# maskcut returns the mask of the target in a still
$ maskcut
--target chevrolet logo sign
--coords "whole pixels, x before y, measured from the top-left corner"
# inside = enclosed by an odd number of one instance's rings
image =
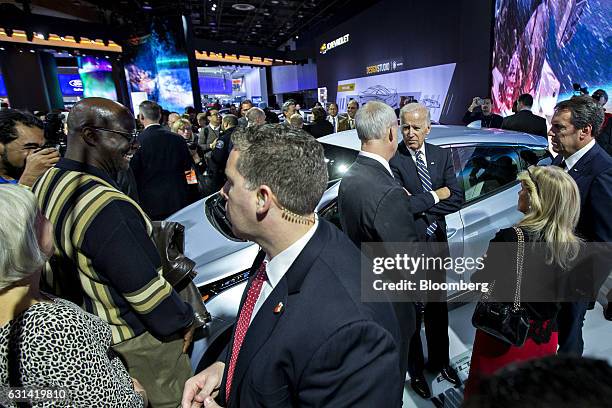
[[[345,34],[344,36],[340,37],[333,41],[326,43],[322,44],[320,48],[320,52],[321,54],[325,54],[330,50],[339,46],[345,44],[349,42],[349,34]]]

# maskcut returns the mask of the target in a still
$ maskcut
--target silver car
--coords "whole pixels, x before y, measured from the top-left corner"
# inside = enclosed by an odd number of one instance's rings
[[[551,159],[547,150],[548,142],[545,138],[522,133],[492,129],[474,129],[458,126],[433,125],[426,142],[450,149],[458,181],[464,192],[465,202],[460,210],[446,216],[448,240],[452,256],[464,256],[477,257],[483,255],[490,241],[499,229],[509,227],[520,219],[521,215],[517,210],[517,196],[520,186],[516,178],[519,172],[534,164],[549,164]],[[240,299],[249,276],[249,269],[259,249],[256,244],[235,237],[225,213],[225,202],[219,194],[215,194],[186,207],[168,219],[185,225],[186,243],[185,254],[196,262],[197,276],[195,280],[212,320],[204,331],[203,336],[195,343],[192,358],[194,368],[200,363],[200,370],[215,361],[229,340],[232,326],[237,316]],[[356,158],[361,145],[354,129],[330,135],[319,139],[324,146],[330,182],[317,208],[318,214],[340,227],[337,208],[337,197],[340,180]],[[448,292],[449,300],[458,300],[467,293]]]

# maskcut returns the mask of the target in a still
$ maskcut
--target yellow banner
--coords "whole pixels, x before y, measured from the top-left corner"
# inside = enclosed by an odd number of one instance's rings
[[[346,84],[338,85],[337,93],[338,92],[345,92],[354,91],[355,89],[355,83],[348,83],[350,84]]]

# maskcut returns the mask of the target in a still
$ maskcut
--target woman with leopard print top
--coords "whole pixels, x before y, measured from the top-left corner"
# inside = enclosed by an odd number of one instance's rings
[[[22,186],[0,186],[0,306],[0,406],[16,407],[18,394],[8,392],[10,387],[21,387],[39,391],[39,397],[43,397],[41,390],[56,389],[59,397],[63,391],[67,397],[64,401],[36,398],[36,394],[27,396],[29,405],[37,407],[91,407],[95,406],[114,407],[146,407],[146,394],[138,382],[130,378],[120,359],[110,353],[111,333],[110,327],[99,318],[85,312],[75,305],[65,300],[53,298],[39,291],[40,271],[53,252],[52,226],[38,209],[33,194]]]

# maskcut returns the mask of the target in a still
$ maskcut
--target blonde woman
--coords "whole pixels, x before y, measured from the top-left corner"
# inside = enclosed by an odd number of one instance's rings
[[[526,342],[520,347],[511,345],[477,328],[469,374],[465,391],[466,398],[477,392],[482,377],[491,374],[511,363],[556,354],[558,342],[556,327],[556,318],[560,304],[554,301],[559,289],[564,287],[564,279],[580,249],[580,241],[574,233],[580,214],[580,198],[578,188],[573,179],[560,168],[555,166],[543,167],[530,166],[528,170],[520,173],[518,178],[521,182],[517,207],[525,216],[516,226],[524,233],[525,253],[521,289],[521,306],[525,308],[530,322],[530,326]],[[506,291],[505,299],[516,290],[516,250],[510,252],[502,243],[518,243],[518,236],[514,228],[506,228],[499,231],[489,247],[488,262],[495,263],[495,268],[487,267],[473,275],[472,281],[489,282],[495,278],[495,287]]]
[[[4,391],[9,387],[29,387],[40,390],[53,388],[64,391],[69,401],[46,402],[31,400],[28,406],[81,407],[108,406],[125,407],[142,407],[147,405],[146,395],[141,385],[131,378],[119,358],[110,351],[111,331],[109,325],[97,317],[87,313],[69,301],[52,297],[39,290],[40,273],[45,263],[54,252],[52,225],[38,209],[34,195],[22,186],[4,185],[0,189],[0,291],[0,406],[17,406]]]

